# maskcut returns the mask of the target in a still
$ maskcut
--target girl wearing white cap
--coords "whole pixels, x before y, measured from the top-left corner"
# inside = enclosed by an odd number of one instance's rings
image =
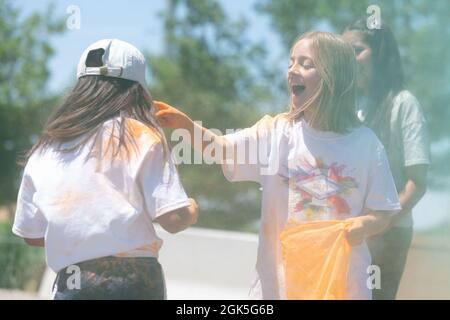
[[[145,76],[145,59],[137,49],[128,43],[115,39],[97,41],[87,48],[80,59],[77,72],[78,82],[59,108],[51,115],[43,130],[41,137],[29,152],[19,193],[13,231],[30,245],[45,246],[47,263],[57,274],[54,289],[54,299],[165,299],[165,284],[161,267],[157,260],[162,241],[156,234],[152,222],[157,222],[169,232],[176,233],[195,223],[198,215],[198,209],[194,200],[187,197],[171,158],[165,138],[153,115],[153,101],[146,89]]]

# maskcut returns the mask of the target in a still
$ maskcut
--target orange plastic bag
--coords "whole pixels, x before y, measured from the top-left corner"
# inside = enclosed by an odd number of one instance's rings
[[[347,298],[347,278],[351,248],[346,238],[346,230],[352,222],[329,220],[300,223],[290,225],[282,232],[280,236],[285,274],[286,299],[317,300],[342,300]]]

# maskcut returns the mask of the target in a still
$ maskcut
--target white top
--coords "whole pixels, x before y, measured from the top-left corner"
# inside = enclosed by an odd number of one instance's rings
[[[72,264],[109,255],[128,256],[150,256],[157,257],[162,241],[157,236],[151,221],[168,212],[189,205],[189,201],[181,184],[168,150],[166,159],[163,154],[163,144],[154,132],[139,121],[127,119],[127,124],[136,143],[136,148],[129,146],[129,157],[123,152],[112,158],[112,147],[108,147],[108,141],[111,134],[117,138],[119,118],[105,122],[97,139],[92,138],[81,150],[66,153],[58,152],[52,147],[42,153],[38,151],[33,154],[26,165],[18,197],[17,208],[13,229],[14,233],[25,238],[45,238],[45,246],[47,262],[50,268],[56,272]],[[79,140],[63,144],[65,149]],[[117,144],[118,139],[114,138],[112,143]],[[94,143],[91,151],[90,146]]]
[[[384,150],[382,145],[371,130],[365,127],[359,127],[344,135],[314,130],[303,121],[292,123],[282,116],[273,117],[265,116],[252,127],[224,136],[229,142],[236,143],[238,154],[238,164],[226,164],[222,166],[224,174],[229,181],[254,181],[262,184],[262,207],[258,254],[256,268],[258,276],[252,291],[253,297],[267,299],[285,299],[284,276],[279,237],[289,218],[305,221],[329,219],[339,220],[363,215],[366,210],[396,211],[401,210],[397,193]],[[348,283],[348,298],[353,299],[371,299],[371,292],[366,285],[366,281],[369,276],[366,272],[371,260],[369,251],[365,243],[352,249]],[[239,162],[239,157],[246,146],[250,149],[247,158]],[[254,154],[259,154],[258,159],[251,159]]]

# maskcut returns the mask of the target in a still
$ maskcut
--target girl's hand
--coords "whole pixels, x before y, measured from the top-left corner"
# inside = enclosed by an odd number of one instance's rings
[[[191,204],[189,208],[190,220],[190,225],[196,224],[197,223],[199,211],[197,203],[193,198],[189,198],[189,200]]]
[[[351,226],[347,230],[347,240],[351,246],[356,246],[362,244],[365,240],[367,238],[380,233],[384,231],[389,225],[391,217],[391,212],[385,212],[375,211],[365,215],[348,219],[346,220],[352,222]]]
[[[158,101],[154,101],[154,105],[156,110],[155,116],[160,125],[164,128],[170,128],[174,129],[179,128],[187,128],[191,121],[189,117],[185,114],[177,109],[163,102]]]
[[[171,233],[177,233],[184,230],[190,226],[196,223],[198,218],[198,207],[195,199],[189,198],[190,205],[187,207],[183,207],[179,209],[174,210],[164,214],[155,219],[154,222],[158,223],[167,231]]]
[[[355,218],[351,218],[346,220],[353,222],[347,230],[347,235],[346,233],[347,239],[348,241],[351,246],[357,246],[363,243],[365,240],[367,236],[363,217],[357,217]]]

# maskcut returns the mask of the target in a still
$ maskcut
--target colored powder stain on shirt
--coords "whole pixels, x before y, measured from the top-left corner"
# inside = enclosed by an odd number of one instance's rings
[[[125,258],[128,257],[136,257],[143,256],[141,257],[150,256],[157,257],[160,250],[162,246],[162,242],[160,241],[155,241],[150,244],[144,245],[132,250],[133,251],[126,252],[122,252],[114,255],[114,256],[119,257]]]
[[[120,141],[120,124],[119,120],[110,123],[103,133],[102,139],[95,144],[93,150],[92,155],[96,156],[100,162],[108,161],[109,162],[119,159],[125,159],[129,161],[133,159],[137,159],[141,154],[145,154],[146,150],[140,150],[139,145],[140,145],[139,141],[150,141],[158,143],[161,142],[161,137],[157,134],[155,130],[136,120],[127,118],[125,121],[125,129],[123,141]],[[99,167],[103,167],[100,163]]]
[[[56,200],[57,210],[58,213],[60,213],[60,216],[67,217],[68,217],[74,214],[75,210],[74,209],[81,203],[86,200],[87,196],[87,195],[74,191],[68,191],[64,193],[62,197]]]

